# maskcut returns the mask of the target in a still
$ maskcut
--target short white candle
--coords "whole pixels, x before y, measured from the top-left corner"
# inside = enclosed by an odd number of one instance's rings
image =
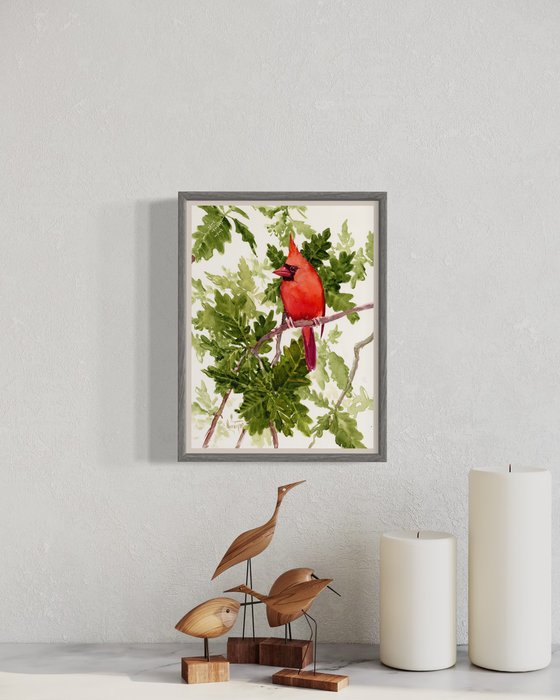
[[[391,532],[382,534],[380,552],[380,659],[383,664],[396,668],[414,671],[438,670],[452,666],[456,663],[456,539],[450,534],[423,530]]]
[[[548,666],[551,659],[551,477],[548,471],[541,469],[509,470],[507,466],[500,470],[471,470],[469,477],[469,656],[472,664],[499,671],[523,671],[536,670]]]

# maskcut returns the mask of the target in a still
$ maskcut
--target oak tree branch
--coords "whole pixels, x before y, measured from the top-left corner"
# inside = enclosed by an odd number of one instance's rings
[[[347,316],[353,313],[357,313],[374,308],[374,303],[367,303],[356,307],[327,316],[317,317],[311,320],[302,320],[291,322],[289,326],[285,320],[277,327],[262,336],[250,350],[250,351],[260,362],[259,351],[262,345],[269,340],[280,335],[285,331],[296,328],[300,328],[310,326],[318,326],[326,324]],[[215,431],[218,421],[222,415],[226,404],[232,392],[231,387],[223,396],[219,407],[213,416],[211,424],[206,434],[202,447],[208,448],[211,439]],[[247,355],[246,350],[233,371],[238,372]],[[353,379],[357,368],[357,359],[354,364],[349,376]],[[271,428],[272,437],[276,448],[278,436],[276,432],[276,440]],[[348,385],[339,401],[341,402],[349,389]],[[362,343],[367,344],[363,340]]]

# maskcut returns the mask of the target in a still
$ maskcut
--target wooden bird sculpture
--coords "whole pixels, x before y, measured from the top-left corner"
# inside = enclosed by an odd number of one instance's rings
[[[313,569],[301,567],[289,570],[280,575],[274,582],[269,591],[269,597],[285,591],[293,586],[306,581],[311,581],[313,576]],[[266,606],[267,618],[268,623],[271,628],[287,625],[302,616],[311,605],[313,601],[311,599],[308,605],[292,614],[280,613],[270,606]]]
[[[209,661],[208,639],[222,636],[232,628],[236,621],[240,607],[240,603],[232,598],[224,597],[217,597],[209,600],[197,606],[184,615],[179,622],[175,625],[175,629],[190,636],[204,639],[204,655]]]
[[[240,592],[254,597],[266,604],[267,608],[271,608],[277,614],[290,616],[299,613],[304,616],[311,630],[309,645],[314,641],[314,674],[316,671],[317,621],[307,612],[318,595],[331,583],[333,579],[312,579],[291,585],[278,592],[268,596],[261,594],[242,584],[227,590],[224,592]],[[313,630],[310,620],[314,623],[315,630]]]
[[[269,597],[286,590],[297,584],[319,578],[314,573],[313,569],[305,567],[300,567],[289,570],[280,575],[272,585],[269,593]],[[283,614],[278,612],[268,605],[266,608],[268,625],[273,628],[285,625],[285,639],[287,642],[288,636],[292,639],[291,630],[291,623],[301,617],[309,608],[313,601],[312,599],[306,607],[292,614]],[[329,585],[326,587],[340,597],[340,594],[333,588]]]
[[[224,555],[217,567],[212,577],[212,580],[231,567],[240,562],[247,561],[247,575],[249,572],[251,559],[264,551],[270,543],[274,534],[279,511],[283,499],[288,492],[305,481],[305,480],[278,487],[278,492],[276,505],[273,513],[270,519],[265,523],[259,527],[247,531],[238,536],[232,543]]]
[[[289,245],[289,253],[283,266],[273,272],[281,277],[280,292],[288,325],[293,325],[293,321],[304,320],[312,320],[325,315],[325,296],[323,284],[321,278],[313,266],[299,251],[291,235]],[[301,328],[303,338],[306,363],[309,371],[315,370],[317,354],[313,326],[306,326]],[[325,327],[321,325],[321,336]]]
[[[255,591],[243,584],[226,590],[225,592],[240,592],[254,597],[261,601],[274,611],[282,615],[293,615],[299,613],[305,615],[307,610],[309,609],[316,598],[334,579],[316,579],[306,580],[292,585],[271,595],[266,596]]]

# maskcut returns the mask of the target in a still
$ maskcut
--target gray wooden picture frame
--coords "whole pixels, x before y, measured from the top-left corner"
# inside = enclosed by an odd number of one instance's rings
[[[178,192],[178,314],[178,461],[192,462],[249,461],[275,461],[298,462],[306,461],[331,462],[387,462],[387,377],[386,354],[387,316],[386,289],[387,271],[387,192]],[[365,454],[344,452],[330,454],[307,451],[289,453],[280,451],[254,454],[233,451],[226,453],[210,452],[206,454],[187,452],[187,420],[186,391],[187,347],[186,339],[187,323],[186,297],[188,266],[186,262],[187,204],[192,200],[240,201],[271,200],[320,202],[325,200],[332,201],[367,201],[378,202],[378,251],[376,261],[378,268],[378,297],[376,301],[378,316],[377,342],[378,356],[378,452]]]

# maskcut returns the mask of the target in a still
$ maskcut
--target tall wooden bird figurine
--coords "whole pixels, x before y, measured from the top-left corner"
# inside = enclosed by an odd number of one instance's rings
[[[220,637],[229,631],[235,623],[240,607],[240,603],[232,598],[224,597],[217,597],[209,600],[197,606],[183,616],[175,626],[176,630],[191,636],[204,639],[204,655],[209,661],[208,639]]]
[[[300,253],[291,235],[290,237],[289,253],[284,265],[273,272],[281,277],[280,292],[288,325],[292,325],[294,321],[303,320],[312,320],[325,315],[325,295],[322,281],[318,273],[308,260]],[[313,326],[304,326],[302,331],[306,361],[307,366],[310,371],[315,370],[317,354]],[[324,326],[320,329],[322,335]]]
[[[277,502],[273,513],[270,519],[265,523],[258,527],[247,531],[238,536],[232,543],[224,555],[217,567],[212,577],[212,580],[231,567],[240,562],[247,561],[247,573],[249,573],[251,559],[264,551],[270,543],[274,534],[280,507],[285,496],[291,489],[305,482],[305,480],[296,482],[278,487],[277,494]]]
[[[263,525],[240,534],[232,543],[222,558],[213,575],[212,580],[231,567],[246,560],[246,570],[245,583],[252,586],[252,558],[263,552],[269,545],[274,534],[280,507],[285,496],[291,489],[305,482],[304,480],[277,487],[277,502],[271,518]],[[243,625],[243,639],[245,636],[246,608],[244,606]],[[255,629],[253,608],[251,605],[253,638]]]
[[[312,579],[296,583],[276,593],[266,596],[255,591],[243,584],[226,590],[225,592],[240,592],[254,597],[266,604],[267,608],[271,608],[277,614],[290,616],[299,613],[304,616],[311,630],[310,644],[314,640],[315,651],[314,656],[314,674],[316,670],[317,621],[307,612],[317,596],[331,583],[333,579]],[[314,623],[315,631],[309,621],[310,620]]]

